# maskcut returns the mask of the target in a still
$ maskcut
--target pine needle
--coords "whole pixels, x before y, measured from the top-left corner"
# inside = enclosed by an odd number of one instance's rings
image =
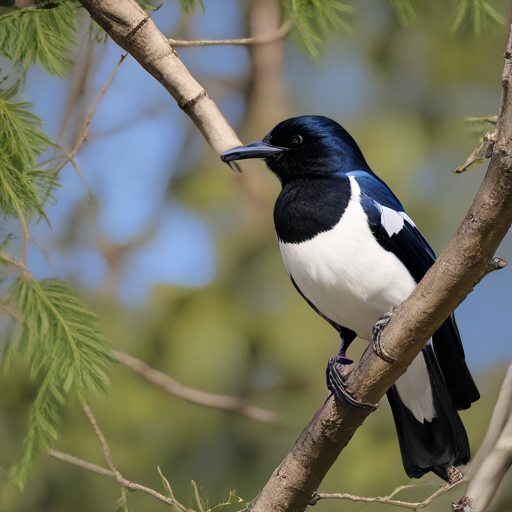
[[[13,481],[22,488],[25,482],[28,470],[37,453],[48,450],[58,437],[60,407],[64,402],[64,395],[73,387],[81,399],[88,392],[106,392],[109,382],[106,372],[107,363],[113,360],[108,343],[97,327],[97,317],[87,309],[68,286],[55,280],[37,281],[31,277],[17,279],[10,291],[10,303],[16,307],[23,319],[20,343],[12,350],[25,353],[30,361],[30,377],[41,381],[30,416],[28,433],[24,443],[22,456],[12,473]]]
[[[15,84],[10,89],[0,90],[0,143],[1,150],[0,157],[0,209],[4,211],[4,216],[11,215],[16,217],[19,209],[28,217],[36,213],[44,217],[42,207],[56,185],[54,173],[41,170],[36,164],[37,158],[54,145],[38,127],[42,124],[40,119],[29,110],[33,105],[27,102],[14,102],[13,97],[17,94],[19,84]]]
[[[284,0],[284,6],[287,12],[287,16],[292,22],[294,26],[298,31],[303,43],[308,51],[314,58],[318,58],[318,46],[321,42],[323,36],[332,30],[344,32],[350,32],[350,28],[343,16],[349,13],[354,12],[354,8],[346,4],[340,3],[339,0]]]
[[[70,49],[75,43],[77,8],[79,4],[69,0],[61,0],[58,6],[50,8],[33,6],[15,11],[6,15],[0,16],[0,53],[12,61],[16,65],[20,65],[25,72],[32,63],[38,64],[45,69],[48,73],[62,77],[73,62],[70,56]]]

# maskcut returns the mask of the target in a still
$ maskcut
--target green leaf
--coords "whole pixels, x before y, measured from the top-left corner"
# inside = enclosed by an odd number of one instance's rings
[[[32,378],[42,380],[30,416],[28,433],[24,443],[23,454],[12,475],[13,480],[22,488],[25,483],[27,472],[36,454],[49,448],[58,437],[59,416],[60,406],[64,401],[64,395],[73,385],[81,401],[87,392],[106,392],[109,382],[106,372],[107,362],[114,361],[107,342],[97,327],[97,317],[87,309],[67,285],[53,280],[44,280],[39,282],[30,277],[17,279],[11,290],[9,303],[17,308],[23,320],[21,326],[22,332],[15,346],[11,338],[9,345],[13,351],[25,353],[30,361],[30,373]]]
[[[216,506],[208,512],[238,512],[245,508],[246,504],[243,499],[237,496],[234,492],[230,492],[229,500],[225,503],[220,504]]]
[[[8,58],[15,64],[19,65],[26,71],[32,63],[38,64],[51,74],[63,77],[66,71],[73,62],[70,56],[70,49],[75,43],[77,8],[79,4],[69,0],[63,0],[55,7],[47,8],[43,5],[38,7],[34,6],[18,10],[0,17],[0,53]]]
[[[33,105],[27,102],[16,102],[12,100],[18,91],[18,84],[8,89],[0,91],[0,145],[2,149],[0,156],[0,207],[4,214],[17,216],[20,209],[29,217],[36,212],[44,217],[42,207],[56,185],[55,181],[56,173],[41,170],[36,164],[36,159],[52,146],[52,142],[37,128],[42,124],[40,119],[29,110]]]
[[[353,7],[341,3],[337,0],[284,0],[284,6],[288,16],[297,30],[306,48],[313,57],[318,58],[318,53],[317,46],[321,41],[321,37],[330,31],[335,30],[343,32],[349,32],[350,28],[344,19],[343,15],[354,12]]]

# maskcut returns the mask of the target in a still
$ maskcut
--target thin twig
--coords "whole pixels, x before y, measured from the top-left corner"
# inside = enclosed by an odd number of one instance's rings
[[[364,497],[343,493],[334,493],[330,494],[326,493],[316,493],[311,502],[312,505],[323,499],[348,499],[352,501],[371,503],[380,503],[412,509],[416,511],[423,510],[438,497],[452,489],[463,482],[467,482],[467,479],[463,478],[451,484],[446,484],[442,486],[434,493],[422,502],[408,502],[390,499],[403,489],[418,486],[416,485],[412,485],[402,486],[396,489],[389,496],[383,497]]]
[[[109,450],[108,445],[98,424],[91,410],[85,401],[82,406],[89,420],[92,425],[100,443],[103,452],[106,460],[111,470],[115,475],[118,480],[123,478],[121,474],[117,469],[113,461]]]
[[[170,497],[174,499],[174,495],[171,487],[167,479],[163,474],[159,466],[157,469],[159,473],[165,488]]]
[[[171,377],[159,371],[152,368],[142,361],[126,353],[116,350],[112,350],[113,354],[119,362],[170,394],[183,399],[189,402],[238,414],[267,424],[280,425],[284,424],[282,418],[279,414],[248,404],[240,397],[213,394],[185,386]]]
[[[67,463],[72,464],[88,471],[110,478],[117,480],[115,473],[105,468],[96,465],[73,456],[53,449],[49,449],[48,454],[52,457]]]
[[[285,37],[292,27],[290,20],[286,20],[278,30],[274,32],[253,37],[237,39],[207,40],[198,40],[192,41],[169,39],[168,40],[172,47],[186,47],[209,46],[232,45],[267,44],[278,40]]]
[[[71,456],[64,457],[56,457],[58,458],[97,473],[111,478],[115,478],[118,483],[124,487],[131,490],[137,490],[152,496],[162,502],[174,506],[183,512],[194,512],[187,508],[172,497],[167,497],[149,488],[130,481],[123,477],[113,462],[107,442],[92,412],[87,403],[83,402],[82,406],[94,430],[99,441],[105,458],[111,470],[108,474],[105,474],[105,469],[75,458]],[[97,467],[103,472],[96,471]]]
[[[72,160],[85,140],[87,136],[88,128],[94,116],[96,107],[103,96],[106,92],[111,82],[118,70],[121,64],[128,54],[126,53],[122,55],[119,61],[110,75],[108,79],[96,100],[93,105],[88,114],[81,132],[75,145],[75,146],[69,155],[66,155],[71,162]]]

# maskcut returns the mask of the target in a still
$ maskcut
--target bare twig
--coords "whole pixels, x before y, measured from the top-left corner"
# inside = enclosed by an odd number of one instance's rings
[[[282,418],[279,414],[256,407],[248,404],[240,397],[213,394],[185,386],[171,377],[159,371],[152,368],[142,361],[126,353],[116,350],[112,350],[113,354],[119,362],[145,378],[145,379],[159,387],[171,395],[181,398],[189,402],[212,408],[223,410],[244,416],[268,424],[282,424]]]
[[[434,493],[422,502],[408,502],[392,499],[397,493],[404,489],[412,487],[417,487],[417,485],[412,485],[402,486],[396,489],[389,496],[383,497],[364,497],[343,493],[315,493],[310,504],[313,505],[323,499],[347,499],[353,501],[369,503],[381,503],[389,505],[393,505],[418,511],[424,509],[437,498],[467,480],[468,479],[462,479],[450,484],[446,484],[442,486]]]
[[[159,466],[157,469],[161,478],[165,488],[170,497],[174,499],[174,497],[172,489],[167,479],[163,474]]]
[[[73,456],[53,449],[49,449],[48,454],[52,457],[67,463],[72,464],[79,467],[91,472],[110,478],[117,480],[116,474],[108,469],[101,467]]]
[[[82,406],[94,430],[99,441],[105,458],[111,470],[109,471],[66,454],[66,457],[56,457],[63,461],[71,463],[110,478],[115,478],[118,483],[124,487],[131,490],[137,490],[152,496],[162,502],[176,507],[183,512],[194,512],[180,503],[173,497],[167,497],[149,488],[130,481],[123,477],[113,462],[108,445],[102,432],[92,412],[87,403],[83,402]],[[97,471],[98,467],[102,472]]]
[[[128,54],[122,55],[119,61],[110,75],[96,100],[93,105],[88,114],[81,132],[75,145],[75,146],[69,155],[67,155],[70,161],[72,160],[85,140],[87,136],[88,128],[94,116],[96,107],[103,96],[106,92],[111,82],[118,70],[120,66]]]
[[[293,26],[290,20],[286,20],[278,30],[272,33],[257,35],[259,36],[237,39],[205,40],[186,41],[182,40],[168,39],[169,43],[174,47],[186,47],[209,46],[234,45],[269,44],[285,37]]]

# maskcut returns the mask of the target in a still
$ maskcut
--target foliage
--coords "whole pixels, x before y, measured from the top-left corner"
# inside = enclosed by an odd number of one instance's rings
[[[346,4],[341,3],[337,0],[282,0],[288,16],[298,31],[305,46],[312,56],[318,57],[317,45],[322,41],[322,35],[331,29],[335,29],[346,32],[350,30],[348,23],[344,20],[343,15],[354,12],[354,8]]]
[[[0,91],[0,148],[1,146],[0,159],[0,207],[6,215],[17,216],[20,210],[28,217],[35,213],[44,216],[42,208],[52,189],[55,185],[55,173],[43,171],[36,163],[37,157],[43,154],[52,144],[48,137],[37,127],[41,125],[40,119],[28,110],[33,104],[26,102],[14,102],[13,98],[19,90],[17,84],[8,89]]]
[[[45,6],[35,6],[19,10],[0,16],[0,54],[10,59],[15,65],[19,65],[26,71],[32,63],[38,64],[45,69],[48,73],[62,77],[73,62],[69,54],[76,34],[77,3],[69,0],[61,0],[57,5]]]
[[[58,437],[59,413],[59,405],[64,403],[64,394],[74,387],[81,400],[86,392],[105,392],[110,381],[105,372],[107,363],[114,360],[109,351],[109,345],[97,327],[97,317],[88,310],[67,285],[53,280],[44,280],[39,282],[30,277],[23,277],[16,280],[10,291],[8,303],[16,307],[22,318],[21,323],[7,342],[3,361],[4,367],[10,367],[17,354],[25,353],[30,360],[30,376],[41,381],[30,416],[28,433],[24,443],[24,450],[20,461],[14,472],[13,478],[20,487],[24,485],[28,470],[37,452],[47,450]]]
[[[452,30],[453,32],[457,31],[464,21],[465,19],[469,18],[476,34],[481,35],[487,27],[488,21],[493,21],[500,24],[504,24],[505,20],[502,15],[498,12],[485,0],[459,0],[456,9],[452,25]]]

